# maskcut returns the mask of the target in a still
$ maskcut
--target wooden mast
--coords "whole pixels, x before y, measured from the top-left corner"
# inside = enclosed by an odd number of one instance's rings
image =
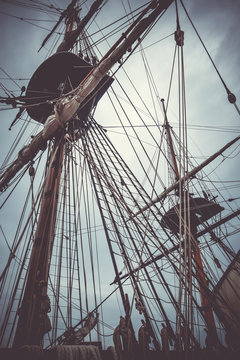
[[[65,145],[64,133],[60,130],[55,138],[49,160],[49,164],[46,175],[43,190],[39,217],[31,254],[28,270],[26,285],[22,303],[19,313],[19,319],[14,340],[13,347],[19,347],[23,345],[41,345],[42,343],[44,334],[51,330],[51,323],[47,313],[51,311],[51,307],[50,300],[47,294],[48,279],[52,252],[55,233],[55,229],[59,190],[60,184],[62,165],[64,157]],[[73,0],[60,18],[60,22],[65,15],[68,20],[66,24],[65,36],[72,31],[76,18],[71,15],[77,0]]]
[[[202,313],[204,317],[206,323],[207,329],[207,337],[208,345],[212,346],[218,344],[218,339],[216,327],[213,314],[212,306],[207,294],[208,286],[207,278],[204,271],[200,250],[198,243],[196,240],[197,230],[197,221],[195,213],[191,210],[190,205],[186,204],[186,213],[187,211],[186,219],[183,218],[181,210],[179,215],[180,219],[180,224],[185,221],[187,230],[186,236],[188,237],[189,241],[193,244],[192,248],[192,252],[194,257],[196,270],[196,274],[199,286],[200,295],[202,308]],[[178,167],[171,134],[166,112],[166,111],[163,99],[162,101],[165,119],[165,127],[171,154],[173,165],[173,169],[177,183],[180,179],[180,175]],[[187,248],[188,256],[192,256]],[[188,221],[188,212],[190,212],[189,214],[190,224]],[[186,199],[186,196],[183,197]],[[180,229],[177,231],[180,232]]]
[[[43,339],[43,335],[51,329],[50,321],[47,314],[50,310],[50,302],[47,293],[47,286],[53,243],[58,201],[58,194],[60,182],[62,164],[65,146],[62,134],[55,138],[49,161],[49,165],[45,180],[42,197],[39,218],[34,240],[31,256],[28,269],[27,280],[23,299],[19,314],[19,319],[13,346],[18,347],[27,344],[36,345],[40,345]]]

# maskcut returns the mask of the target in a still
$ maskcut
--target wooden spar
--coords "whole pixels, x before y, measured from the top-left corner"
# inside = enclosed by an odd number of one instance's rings
[[[178,181],[180,177],[175,154],[174,149],[172,138],[170,131],[170,126],[168,120],[165,106],[163,98],[161,101],[163,106],[163,109],[165,117],[165,126],[164,126],[168,137],[170,150],[173,163],[174,170],[175,174],[175,180]]]
[[[238,141],[239,139],[240,141],[240,136],[238,136],[231,141],[229,142],[218,151],[211,156],[201,164],[195,168],[191,171],[187,173],[172,185],[168,188],[164,190],[161,194],[154,199],[148,204],[144,206],[141,210],[132,215],[130,219],[135,217],[141,213],[142,213],[158,202],[166,197],[169,193],[177,188],[180,184],[185,182],[185,181],[190,179],[194,177],[197,173],[214,160],[232,145]]]
[[[68,29],[68,30],[65,35],[63,41],[59,46],[56,52],[67,51],[69,51],[74,45],[77,40],[78,37],[86,25],[103,2],[103,0],[95,0],[95,1],[91,6],[87,14],[86,15],[80,22],[75,30]],[[38,51],[44,46],[53,33],[64,18],[66,16],[71,12],[76,4],[76,0],[72,0],[72,1],[68,6],[66,10],[62,13],[58,21],[51,31],[44,40],[39,50]]]
[[[109,56],[103,58],[99,63],[78,86],[77,88],[56,103],[54,110],[55,114],[48,117],[44,126],[44,129],[35,136],[29,145],[26,146],[19,152],[18,157],[6,170],[0,179],[0,191],[4,190],[9,182],[18,172],[21,168],[34,158],[37,153],[45,146],[46,142],[54,136],[59,128],[62,128],[74,115],[79,108],[81,104],[87,97],[97,86],[110,69],[120,60],[127,50],[131,47],[133,43],[139,39],[142,34],[156,19],[161,12],[169,7],[173,0],[162,0],[157,2],[152,0],[151,7],[156,6],[152,12],[146,17],[140,20],[135,26],[126,38],[121,36],[122,43],[116,47],[115,46],[106,54]]]
[[[209,232],[237,216],[240,215],[240,209],[237,210],[219,221],[215,223],[196,233],[195,238],[196,239],[200,237]],[[155,262],[165,257],[175,251],[179,249],[180,245],[178,244],[167,250],[166,248],[165,252],[157,256],[150,260],[143,263],[138,267],[133,269],[132,272],[134,273],[145,267],[146,267]],[[118,275],[118,279],[122,280],[130,275],[130,273],[128,273],[119,277]],[[111,285],[117,282],[116,281],[116,280],[110,284]],[[182,244],[183,246],[183,241]]]
[[[61,14],[59,19],[55,25],[52,29],[51,31],[46,37],[43,41],[40,48],[39,47],[38,53],[41,49],[47,42],[58,26],[67,14],[73,9],[76,4],[77,0],[72,0],[71,2],[66,9]]]
[[[43,196],[41,202],[41,207],[30,260],[28,268],[27,279],[23,299],[19,313],[19,319],[13,345],[15,347],[19,347],[23,345],[40,345],[44,334],[51,329],[50,321],[47,314],[50,309],[50,305],[47,293],[47,283],[50,265],[54,235],[58,200],[58,192],[61,175],[61,166],[63,159],[65,146],[64,145],[64,139],[58,136],[55,140],[49,163],[50,165],[47,172],[45,185],[43,191]]]
[[[165,128],[169,138],[169,144],[172,157],[174,169],[176,178],[175,180],[178,181],[179,179],[180,178],[178,169],[176,160],[176,156],[175,156],[173,144],[172,139],[170,132],[170,126],[167,120],[166,123]]]
[[[77,39],[84,28],[89,21],[102,3],[103,3],[103,0],[95,0],[95,2],[91,5],[90,9],[86,15],[80,22],[76,29],[72,31],[67,31],[64,37],[63,41],[59,46],[56,52],[68,51],[72,48],[77,40]]]
[[[199,237],[207,233],[207,232],[211,232],[214,229],[225,223],[230,220],[239,215],[240,215],[240,209],[237,209],[237,210],[233,212],[229,215],[223,218],[217,222],[207,227],[196,234],[196,237]]]

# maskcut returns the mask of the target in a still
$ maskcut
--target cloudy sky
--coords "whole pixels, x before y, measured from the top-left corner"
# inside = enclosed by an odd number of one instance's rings
[[[216,151],[226,143],[239,134],[240,125],[239,120],[239,115],[233,105],[229,104],[226,92],[207,55],[196,35],[179,3],[180,24],[185,34],[184,49],[184,55],[187,103],[187,119],[189,127],[189,149],[199,163]],[[0,1],[0,26],[1,30],[0,75],[2,85],[1,96],[6,96],[5,89],[12,90],[16,96],[20,95],[20,86],[27,85],[28,81],[38,66],[49,56],[49,52],[57,34],[54,34],[52,38],[38,54],[38,50],[43,40],[53,26],[57,18],[56,14],[49,11],[38,11],[35,6],[42,3],[64,9],[69,1],[21,1]],[[239,21],[240,9],[240,0],[204,0],[200,1],[192,0],[184,0],[185,5],[203,41],[211,55],[227,86],[236,96],[238,101],[240,94],[240,73],[239,69],[240,59],[240,25]],[[142,44],[145,49],[145,56],[151,69],[160,98],[167,98],[169,81],[175,43],[172,35],[176,28],[175,8],[173,4]],[[137,175],[139,170],[132,150],[116,117],[110,108],[108,100],[104,98],[99,105],[96,114],[96,120],[107,129],[109,136],[120,153],[126,159]],[[142,112],[146,113],[142,103],[135,95],[127,77],[125,71],[130,75],[141,96],[145,98],[147,106],[152,109],[152,104],[146,77],[144,73],[144,64],[139,52],[135,52],[118,73],[118,78]],[[100,27],[113,22],[125,14],[125,8],[129,13],[129,3],[133,9],[146,2],[134,0],[126,1],[109,1],[106,5],[106,12],[102,10],[88,31],[92,34]],[[0,160],[3,161],[22,124],[20,121],[9,133],[8,129],[16,114],[16,110],[1,111],[0,154]],[[0,222],[7,237],[11,237],[11,223],[16,211],[15,204],[21,197],[21,188],[19,194],[11,201],[12,209],[1,209]],[[229,159],[229,164],[224,167],[219,167],[219,176],[226,180],[232,179],[239,180],[239,168],[236,164],[239,157],[236,150]],[[177,131],[178,116],[177,95],[173,94],[169,104],[168,114],[169,120],[173,127]],[[101,42],[96,54],[101,57],[114,42],[120,34],[109,38],[108,42]],[[123,99],[126,108],[133,117],[129,105],[115,80],[115,90]],[[144,132],[138,131],[142,141],[151,141]],[[4,241],[0,246],[2,253],[7,254],[8,250]],[[157,109],[160,124],[163,120],[160,109]],[[95,34],[92,39],[96,41],[103,35]],[[24,141],[28,141],[30,132],[25,132]],[[217,161],[208,171],[209,173],[218,165]],[[151,118],[146,116],[145,120],[151,125]],[[83,6],[83,15],[87,10],[86,4]],[[23,144],[19,144],[17,148],[18,152]],[[18,6],[25,3],[29,6]],[[15,81],[9,80],[8,75]],[[109,30],[103,31],[106,35]],[[60,27],[57,32],[62,31]]]
[[[179,5],[180,24],[185,34],[184,53],[187,105],[187,119],[189,127],[189,149],[198,162],[215,152],[239,132],[239,117],[233,105],[229,104],[225,90],[205,51],[199,41],[180,4]],[[39,1],[21,1],[0,1],[1,52],[0,57],[1,70],[0,77],[3,85],[1,95],[6,96],[5,88],[14,91],[14,95],[20,95],[20,89],[23,85],[27,86],[28,80],[36,69],[49,55],[52,43],[59,34],[54,34],[52,38],[40,52],[37,52],[43,40],[58,18],[55,11],[51,13],[51,3],[57,8],[64,9],[68,3],[67,1],[44,1],[43,11],[38,10]],[[240,0],[209,0],[197,1],[185,0],[184,3],[202,39],[229,89],[239,98],[240,94],[240,74],[239,70],[240,56],[239,18],[240,10]],[[167,98],[169,80],[175,43],[172,34],[175,30],[176,26],[175,6],[172,5],[142,44],[145,49],[145,56],[153,74],[160,98]],[[123,157],[133,166],[136,162],[130,146],[114,114],[109,107],[109,103],[106,99],[99,104],[96,114],[97,121],[108,129],[108,134]],[[152,108],[151,100],[144,72],[144,64],[138,51],[124,64],[124,70],[118,71],[118,77],[121,83],[130,94],[134,96],[134,92],[124,72],[128,73],[148,106]],[[99,28],[115,21],[129,11],[129,4],[132,10],[146,1],[108,1],[104,9],[99,14],[96,20],[88,30],[91,35]],[[22,124],[20,121],[10,132],[8,129],[16,114],[16,110],[1,111],[1,148],[0,159],[3,161]],[[234,161],[230,161],[227,169],[219,167],[219,175],[227,179],[239,179],[239,173]],[[169,102],[168,116],[170,122],[177,132],[178,112],[175,94]],[[98,45],[97,55],[100,58],[120,35],[116,34]],[[143,105],[138,98],[133,98],[140,110],[144,111]],[[2,211],[1,219],[9,218],[9,212]],[[103,34],[98,33],[91,38],[96,41],[101,38]],[[138,131],[143,140],[149,141],[144,132]],[[116,92],[123,97],[119,87],[115,81]],[[29,132],[25,132],[24,140],[29,142]],[[158,108],[159,122],[163,121],[161,112]],[[89,8],[84,4],[82,14],[86,13]],[[110,29],[105,29],[104,34],[108,33]],[[138,173],[139,169],[137,166],[134,172]],[[63,30],[59,26],[57,33]],[[17,147],[19,152],[22,144]],[[126,108],[130,105],[125,102]],[[16,80],[12,81],[7,76]]]
[[[1,66],[12,78],[29,78],[40,63],[47,57],[51,42],[37,54],[37,52],[43,39],[48,33],[46,29],[50,29],[56,19],[55,15],[47,15],[43,12],[38,12],[33,6],[35,1],[28,1],[29,6],[25,7],[15,5],[16,1],[0,1],[1,7],[0,13],[1,21],[1,51],[0,60]],[[228,87],[238,98],[240,94],[239,87],[240,82],[238,69],[240,48],[239,26],[240,0],[228,1],[220,0],[200,1],[202,2],[186,0],[184,2],[194,23]],[[181,8],[179,5],[181,26],[185,33],[185,45],[184,50],[185,54],[186,80],[189,104],[189,123],[202,124],[203,120],[207,124],[216,124],[216,117],[218,124],[227,125],[236,124],[237,115],[227,103],[225,91],[221,83]],[[166,81],[168,81],[174,43],[171,38],[146,49],[146,55],[154,73],[155,79],[158,84],[160,96],[166,97],[167,90]],[[143,44],[147,46],[174,32],[175,28],[175,15],[174,6],[170,7],[168,14],[155,27]],[[100,27],[117,19],[120,14],[124,15],[124,10],[120,1],[108,1],[106,6],[108,17],[102,10],[97,19]],[[134,55],[128,67],[135,72],[133,76],[139,73],[136,64],[137,55]],[[3,126],[9,127],[8,119],[13,117],[14,110],[4,114]],[[56,1],[52,4],[63,8],[67,5],[68,1]],[[145,1],[130,1],[133,10]],[[105,43],[101,43],[99,47],[103,54],[108,47]],[[9,89],[14,89],[14,84],[9,81],[4,83],[9,85]],[[202,113],[200,116],[196,98],[200,104]],[[2,130],[3,139],[2,145],[3,147],[6,137]],[[19,85],[26,85],[28,81],[18,82]],[[109,39],[111,44],[118,35]],[[223,106],[226,110],[219,111],[219,106]],[[128,3],[126,0],[124,8],[128,10]],[[211,118],[216,110],[215,120]],[[2,79],[7,75],[2,72]],[[51,2],[45,1],[48,6]],[[190,106],[193,100],[195,105]],[[94,39],[99,38],[98,34]],[[140,79],[135,77],[136,81]]]

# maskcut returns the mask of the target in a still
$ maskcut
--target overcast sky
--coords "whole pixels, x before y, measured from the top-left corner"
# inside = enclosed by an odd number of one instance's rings
[[[189,137],[189,145],[194,157],[200,162],[213,153],[239,133],[240,126],[239,117],[233,105],[229,104],[226,92],[221,82],[182,9],[179,4],[180,23],[185,35],[184,55],[187,97],[187,118],[190,125],[198,126],[194,129],[190,126]],[[56,16],[52,15],[48,16],[43,12],[39,13],[34,9],[14,5],[14,1],[0,1],[0,18],[1,40],[0,65],[2,69],[14,79],[24,78],[29,79],[40,64],[47,57],[51,42],[38,53],[42,41],[54,24],[51,20],[57,20]],[[196,27],[229,89],[240,99],[240,73],[239,69],[240,59],[240,1],[235,0],[185,0],[184,3]],[[169,79],[175,42],[172,36],[162,41],[158,41],[174,32],[176,27],[175,9],[172,5],[142,44],[145,49],[145,54],[157,85],[160,97],[167,98]],[[122,155],[134,170],[135,159],[121,129],[111,130],[109,126],[119,125],[116,118],[111,111],[107,99],[99,104],[95,119],[108,130],[109,137]],[[151,106],[151,101],[146,83],[143,64],[139,52],[131,57],[124,67],[140,91],[141,96],[146,96],[147,105]],[[0,137],[1,151],[0,158],[2,162],[22,123],[19,123],[9,133],[8,128],[16,113],[15,109],[1,112],[1,128]],[[107,1],[106,12],[102,10],[96,20],[100,27],[112,22],[125,13],[121,1]],[[219,167],[219,174],[225,180],[232,179],[239,180],[239,161],[236,167],[236,152],[233,160],[229,159],[229,165],[225,167]],[[17,209],[1,210],[0,222],[7,236],[11,236],[11,222]],[[176,106],[176,95],[170,102],[168,112],[169,120],[177,129],[178,113]],[[14,95],[20,95],[20,91],[15,84],[6,79],[6,74],[1,70],[0,75],[1,81],[7,88],[17,90]],[[130,93],[134,93],[121,69],[118,74],[120,80]],[[134,9],[146,1],[123,1],[127,10],[129,4]],[[69,1],[53,1],[54,4],[64,9]],[[212,132],[209,128],[222,126],[231,131],[225,132],[217,130]],[[104,54],[109,45],[101,42],[99,49]],[[7,254],[8,250],[3,242],[0,246],[2,253]],[[19,86],[27,85],[28,81],[15,80]],[[88,31],[91,35],[96,27],[95,23]],[[109,39],[111,45],[120,34]],[[142,104],[136,99],[138,106],[144,111]],[[149,140],[144,134],[140,133],[143,140]],[[41,0],[42,3],[51,4],[51,1]],[[16,205],[16,196],[12,201],[12,205]],[[117,93],[121,91],[115,83]],[[0,96],[6,96],[3,89]],[[18,193],[17,202],[22,195]],[[35,4],[29,0],[29,5]],[[84,14],[88,10],[84,7]],[[207,172],[211,173],[211,166]],[[27,132],[26,139],[30,137]],[[96,35],[95,40],[100,36]]]
[[[204,126],[202,130],[190,130],[189,135],[189,142],[194,152],[198,148],[200,156],[205,157],[210,155],[235,135],[232,131],[227,133],[206,131],[206,126],[227,126],[239,130],[239,117],[233,105],[228,103],[225,90],[205,52],[179,4],[180,22],[181,26],[185,33],[185,42],[184,46],[188,120],[189,124]],[[52,29],[57,17],[51,14],[47,16],[44,12],[38,12],[33,8],[18,6],[14,5],[14,1],[0,1],[1,50],[0,57],[0,62],[2,69],[15,79],[24,78],[29,79],[40,64],[48,55],[48,51],[51,41],[38,53],[41,42],[48,33],[47,29]],[[195,1],[185,0],[184,2],[195,25],[229,89],[239,98],[240,94],[240,74],[239,70],[240,58],[239,16],[240,12],[240,1],[209,0]],[[169,77],[174,46],[173,36],[153,46],[149,46],[175,31],[176,22],[175,9],[173,4],[167,12],[144,41],[145,53],[155,78],[160,97],[166,98],[168,89]],[[3,159],[19,128],[19,123],[9,133],[8,128],[16,113],[15,109],[1,112],[1,159]],[[142,95],[148,94],[142,74],[143,66],[139,59],[139,54],[135,54],[126,64],[126,68],[132,76]],[[109,1],[106,6],[106,13],[102,9],[96,21],[100,27],[117,19],[120,15],[124,15],[124,10],[120,1]],[[108,104],[103,101],[99,105],[97,112],[97,120],[106,127],[116,125],[108,109]],[[124,145],[124,135],[114,134],[109,128],[109,135],[120,152],[132,163],[129,154],[129,145]],[[170,101],[169,110],[169,121],[175,124],[177,120],[177,112],[174,101]],[[239,177],[238,169],[232,164],[227,173],[225,169],[222,174],[235,179]],[[13,82],[6,80],[1,80],[8,89],[17,89],[16,95],[20,95],[20,91]],[[103,42],[99,47],[103,54],[109,46]],[[132,9],[145,2],[130,1]],[[52,2],[63,8],[69,3],[63,1],[59,2]],[[16,81],[19,86],[27,85],[27,81]],[[119,75],[125,86],[124,74],[120,70]],[[6,79],[6,75],[2,70],[0,77]],[[93,23],[93,28],[89,29],[90,35],[96,27]],[[115,38],[110,38],[108,42],[113,43]],[[29,6],[35,3],[29,0]],[[124,5],[128,9],[128,0]],[[3,89],[1,95],[6,96]],[[83,14],[88,10],[84,7]],[[100,38],[97,34],[94,39]]]

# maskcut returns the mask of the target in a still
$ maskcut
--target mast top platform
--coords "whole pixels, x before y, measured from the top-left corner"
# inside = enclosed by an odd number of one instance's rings
[[[189,203],[190,217],[192,226],[196,227],[208,220],[222,211],[224,208],[218,204],[212,201],[208,200],[204,198],[190,198]],[[178,235],[180,231],[179,220],[179,214],[183,220],[185,211],[187,214],[187,210],[184,206],[184,202],[183,202],[171,208],[170,208],[162,218],[161,223],[162,226],[171,230],[174,234]]]
[[[37,68],[29,82],[26,92],[25,104],[27,105],[27,111],[29,116],[36,121],[44,124],[48,116],[53,112],[54,100],[76,88],[88,74],[92,70],[93,66],[75,54],[70,52],[60,52],[55,54],[46,60]],[[92,109],[97,103],[114,80],[110,76],[106,75],[91,94],[87,98],[82,105],[78,115],[86,117]]]

